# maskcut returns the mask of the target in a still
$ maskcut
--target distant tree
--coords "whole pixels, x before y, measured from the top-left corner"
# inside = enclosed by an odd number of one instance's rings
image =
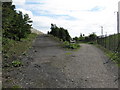
[[[85,35],[86,34],[83,34],[83,38]]]
[[[80,33],[80,37],[83,37],[82,33]]]
[[[48,34],[50,34],[49,30],[47,33]]]
[[[71,38],[67,30],[65,30],[66,36],[66,41],[69,41],[69,43]]]
[[[84,41],[85,37],[84,38],[84,34],[81,33],[79,39],[79,41]]]
[[[51,30],[50,34],[53,34],[51,35],[56,36],[56,25],[55,24],[51,24]]]
[[[89,35],[89,41],[93,41],[96,40],[97,36],[95,33],[93,33]]]
[[[70,41],[70,36],[67,30],[62,27],[60,27],[60,28],[55,25],[56,24],[51,24],[51,29],[50,27],[51,31],[49,33],[52,35],[61,39],[64,41]]]
[[[88,42],[89,41],[89,37],[87,35],[84,40],[86,42]]]
[[[72,39],[75,40],[77,43],[79,39],[77,36]]]

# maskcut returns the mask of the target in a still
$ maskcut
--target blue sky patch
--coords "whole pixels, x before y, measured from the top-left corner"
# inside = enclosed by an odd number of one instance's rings
[[[63,15],[51,14],[40,14],[37,16],[44,16],[56,19],[60,18],[64,18],[66,20],[78,20],[76,18],[68,15]],[[35,15],[36,15],[36,14],[35,13]]]
[[[99,11],[104,10],[104,8],[99,6],[95,6],[95,7],[88,11],[95,12]]]
[[[27,2],[24,4],[42,4],[40,5],[44,4],[46,3],[42,3],[38,2],[40,3],[36,2]]]

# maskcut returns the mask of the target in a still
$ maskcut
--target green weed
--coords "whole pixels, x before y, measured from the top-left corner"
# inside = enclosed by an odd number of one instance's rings
[[[20,86],[16,85],[14,86],[12,87],[14,88],[22,88]]]
[[[67,52],[69,53],[64,53],[67,55],[71,55],[73,53]]]
[[[12,65],[15,67],[18,67],[22,65],[22,62],[18,60],[14,61],[12,61]]]
[[[15,56],[26,55],[27,50],[31,49],[29,47],[33,46],[32,45],[32,41],[36,38],[37,34],[32,33],[28,35],[29,36],[23,39],[20,40],[22,41],[16,41],[11,39],[5,38],[3,38],[2,53],[3,51],[4,58],[9,58],[13,57],[13,54]]]
[[[74,43],[70,43],[66,41],[63,43],[63,47],[70,49],[77,49],[81,46],[80,45],[75,43],[74,45]]]

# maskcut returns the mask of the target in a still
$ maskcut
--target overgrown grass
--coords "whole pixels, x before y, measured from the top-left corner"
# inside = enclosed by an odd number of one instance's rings
[[[0,52],[2,52],[2,36],[0,36]]]
[[[73,53],[69,52],[64,54],[68,55],[71,55]]]
[[[116,52],[116,53],[109,50],[105,48],[100,45],[96,44],[96,46],[103,50],[105,52],[106,56],[108,56],[109,57],[111,61],[115,62],[119,67],[120,65],[120,54]]]
[[[70,43],[66,41],[63,43],[63,47],[65,48],[72,49],[77,49],[81,46],[79,44],[75,43]]]
[[[13,86],[14,89],[13,90],[17,90],[17,88],[22,88],[20,86],[17,85]],[[16,89],[15,88],[16,88]]]
[[[3,43],[2,47],[3,55],[3,59],[10,59],[10,61],[13,56],[17,57],[23,54],[25,55],[25,52],[27,52],[27,50],[31,48],[33,40],[36,38],[37,34],[32,33],[30,34],[29,34],[27,38],[21,39],[21,41],[16,41],[11,39],[5,38],[3,38]]]

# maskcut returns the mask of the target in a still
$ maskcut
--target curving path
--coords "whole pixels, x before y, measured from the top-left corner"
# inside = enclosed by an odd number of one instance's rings
[[[116,80],[118,76],[117,74],[118,72],[117,66],[115,66],[115,64],[111,62],[105,64],[105,63],[107,60],[108,59],[101,50],[92,45],[85,44],[81,44],[81,48],[79,50],[75,51],[66,50],[60,47],[58,42],[54,40],[49,36],[45,35],[41,35],[40,37],[39,35],[33,45],[33,47],[30,51],[29,49],[28,55],[21,58],[21,60],[25,63],[23,67],[21,67],[17,70],[12,71],[9,73],[11,77],[14,81],[14,83],[9,83],[11,84],[6,83],[3,83],[4,86],[8,86],[8,88],[12,84],[19,85],[20,87],[31,88],[60,88],[58,87],[65,88],[112,88],[118,88],[118,81]]]

